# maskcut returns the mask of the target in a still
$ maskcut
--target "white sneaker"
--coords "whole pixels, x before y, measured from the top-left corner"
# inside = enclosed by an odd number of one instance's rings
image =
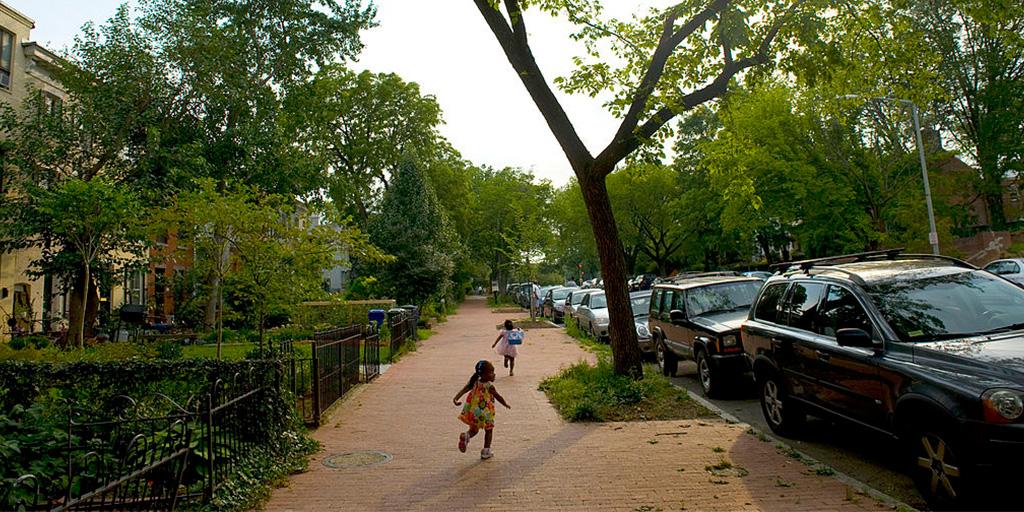
[[[488,459],[494,456],[490,448],[485,448],[481,450],[481,454],[480,455],[481,459]]]

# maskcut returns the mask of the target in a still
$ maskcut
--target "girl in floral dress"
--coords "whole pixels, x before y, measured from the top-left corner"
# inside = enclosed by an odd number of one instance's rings
[[[507,408],[511,408],[493,386],[495,375],[495,368],[489,361],[481,360],[476,364],[474,373],[467,384],[453,397],[453,402],[456,406],[461,405],[460,398],[468,392],[463,410],[459,416],[460,420],[468,425],[469,430],[460,434],[458,447],[461,452],[466,452],[468,441],[477,434],[482,428],[485,432],[484,447],[481,451],[481,459],[488,459],[492,457],[491,446],[494,425],[495,399]]]
[[[522,330],[514,327],[511,320],[505,320],[503,329],[491,347],[496,348],[496,352],[500,355],[504,357],[504,367],[509,368],[509,376],[514,376],[515,359],[518,354],[518,345],[509,343],[509,334],[516,330],[521,336]]]

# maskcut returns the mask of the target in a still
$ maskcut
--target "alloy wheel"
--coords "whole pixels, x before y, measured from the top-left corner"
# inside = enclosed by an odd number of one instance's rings
[[[698,374],[703,390],[707,395],[712,389],[712,385],[711,370],[706,356],[698,357]]]
[[[777,382],[773,379],[769,379],[764,383],[763,392],[764,406],[767,418],[771,422],[777,426],[783,425],[783,404]]]
[[[924,482],[932,496],[955,500],[960,496],[957,491],[961,475],[961,471],[951,446],[941,437],[933,433],[922,433],[919,439],[920,443],[917,460],[918,471],[922,471],[928,475]]]

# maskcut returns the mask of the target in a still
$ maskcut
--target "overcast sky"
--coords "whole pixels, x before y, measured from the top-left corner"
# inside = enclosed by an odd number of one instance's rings
[[[498,167],[513,166],[531,170],[539,177],[549,179],[559,186],[567,182],[572,173],[558,145],[473,4],[471,0],[377,0],[379,26],[364,33],[365,50],[354,68],[382,72],[395,72],[407,80],[419,83],[424,93],[434,95],[442,106],[446,123],[441,131],[465,157],[475,163]],[[111,16],[122,0],[2,0],[36,21],[32,38],[56,51],[70,45],[82,24],[88,21],[103,22]],[[548,80],[567,73],[571,65],[570,57],[578,53],[567,36],[570,26],[539,13],[528,13],[527,22],[530,28],[534,52]],[[562,95],[564,105],[582,138],[595,155],[606,145],[618,123],[600,107],[600,100]],[[663,1],[615,0],[606,3],[614,6],[612,14],[623,15]]]

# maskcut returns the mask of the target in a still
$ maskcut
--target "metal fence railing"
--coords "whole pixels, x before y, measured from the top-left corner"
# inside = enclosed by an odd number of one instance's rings
[[[53,512],[95,510],[171,510],[183,505],[208,503],[214,493],[241,464],[252,447],[270,441],[272,427],[258,417],[259,405],[268,400],[264,394],[277,391],[265,383],[276,379],[263,375],[236,375],[230,379],[217,381],[206,395],[183,405],[161,394],[141,398],[117,397],[113,404],[91,409],[68,404],[65,435],[54,439],[50,461],[61,460],[61,464],[38,468],[45,473],[23,475],[8,486],[0,485],[0,510],[49,511]]]
[[[379,332],[373,323],[364,330],[362,355],[363,363],[363,374],[365,381],[369,382],[376,378],[380,373],[380,339]]]
[[[399,354],[406,343],[411,340],[415,340],[416,332],[416,319],[411,315],[405,314],[392,317],[388,320],[390,335],[390,342],[388,358],[388,363],[393,363],[395,357]]]
[[[380,375],[382,360],[381,334],[374,326],[352,326],[317,332],[311,342],[281,342],[273,370],[259,370],[218,378],[203,393],[182,404],[160,393],[143,398],[120,397],[91,409],[69,405],[65,430],[59,428],[48,460],[55,461],[46,475],[27,474],[7,483],[0,479],[0,510],[51,511],[92,510],[166,510],[209,503],[220,486],[245,463],[246,455],[273,438],[272,426],[260,416],[261,406],[271,398],[267,394],[291,391],[297,411],[309,425],[319,426],[325,412],[359,383],[371,381]],[[388,362],[415,336],[415,319],[410,315],[400,315],[387,323],[391,332]]]
[[[314,333],[314,340],[307,342],[284,342],[281,346],[287,384],[296,399],[296,410],[308,425],[319,426],[324,413],[335,403],[361,382],[368,382],[379,376],[382,362],[380,332],[373,326],[353,325]],[[308,352],[299,348],[299,343],[308,346]],[[404,343],[404,336],[398,346]]]

